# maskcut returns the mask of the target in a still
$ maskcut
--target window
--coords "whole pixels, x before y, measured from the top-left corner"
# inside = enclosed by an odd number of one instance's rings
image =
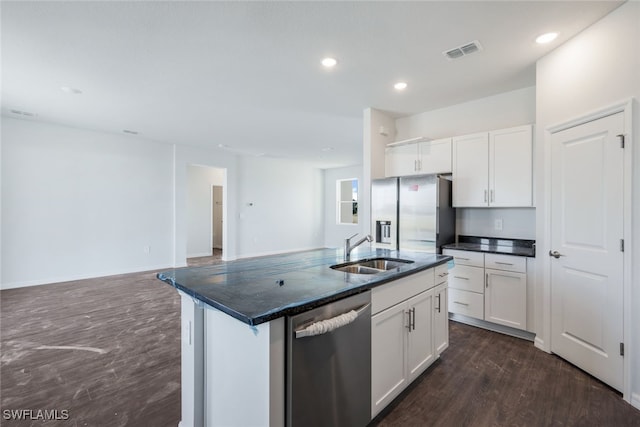
[[[358,179],[345,179],[337,181],[337,224],[358,224]]]

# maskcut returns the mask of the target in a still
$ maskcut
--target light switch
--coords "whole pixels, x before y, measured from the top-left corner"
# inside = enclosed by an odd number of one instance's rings
[[[495,224],[494,226],[495,230],[502,231],[503,229],[503,220],[501,219],[495,219]]]

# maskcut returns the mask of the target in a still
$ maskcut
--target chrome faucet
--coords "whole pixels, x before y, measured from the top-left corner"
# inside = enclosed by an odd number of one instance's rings
[[[344,258],[345,262],[350,260],[350,255],[351,251],[366,241],[371,243],[372,239],[371,235],[367,235],[353,244],[352,246],[351,243],[351,239],[358,235],[358,233],[357,233],[345,239]]]

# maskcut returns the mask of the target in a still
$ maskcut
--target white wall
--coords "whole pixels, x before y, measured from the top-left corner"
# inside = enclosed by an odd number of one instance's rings
[[[238,219],[237,246],[238,257],[257,256],[295,250],[303,250],[322,247],[324,238],[324,217],[323,213],[324,187],[322,170],[305,163],[284,159],[278,159],[246,156],[238,159],[238,172],[237,215]]]
[[[173,162],[174,182],[174,209],[175,213],[174,232],[174,266],[179,267],[186,266],[189,221],[188,216],[188,172],[190,165],[196,165],[226,169],[226,180],[223,184],[223,205],[227,214],[223,226],[223,260],[233,260],[238,256],[237,247],[237,214],[236,216],[238,185],[238,160],[236,156],[219,150],[211,150],[203,148],[179,145],[175,145]]]
[[[2,148],[1,236],[2,250],[0,287],[4,289],[132,272],[186,266],[189,223],[188,210],[188,165],[199,165],[226,169],[223,202],[227,213],[224,224],[223,241],[225,259],[321,247],[324,239],[324,187],[322,171],[302,162],[262,158],[239,158],[220,150],[159,143],[134,136],[98,132],[2,116]]]
[[[224,186],[224,169],[208,167],[196,165],[188,165],[187,170],[187,215],[188,219],[187,234],[187,257],[209,256],[212,255],[212,186]]]
[[[437,139],[534,123],[536,118],[535,87],[529,87],[435,110],[397,119],[395,125],[397,132],[396,141],[421,136]],[[484,208],[480,209],[458,208],[457,212],[456,235],[466,235],[531,239],[535,238],[535,208],[505,209]],[[503,219],[503,231],[495,230],[495,219]]]
[[[358,224],[337,224],[337,195],[336,182],[339,180],[357,178],[359,187],[359,200],[362,196],[362,166],[353,166],[349,167],[337,168],[324,170],[324,216],[325,220],[324,231],[324,247],[343,247],[344,243],[344,239],[356,233],[362,235],[370,233],[364,230],[363,225],[363,217],[370,216],[370,212],[361,211],[359,201],[359,220]]]
[[[361,192],[361,199],[359,202],[359,211],[367,213],[360,217],[362,222],[362,230],[371,230],[371,203],[370,199],[371,189],[371,180],[385,177],[385,149],[387,144],[394,141],[396,133],[395,124],[395,120],[387,114],[379,110],[368,108],[363,111],[363,164]],[[380,131],[384,128],[384,133]]]
[[[534,123],[536,118],[535,87],[529,87],[475,100],[468,102],[397,119],[395,125],[397,132],[395,140],[401,140],[420,136],[424,136],[432,139],[443,138]]]
[[[547,322],[537,332],[543,340],[548,340],[550,331],[549,320],[549,259],[545,255],[549,249],[548,206],[546,195],[550,187],[549,176],[549,145],[544,130],[549,127],[603,108],[634,96],[633,140],[627,146],[633,150],[633,181],[632,246],[634,257],[630,295],[624,297],[631,300],[630,323],[625,326],[631,333],[632,345],[626,345],[632,350],[629,355],[631,367],[631,400],[636,407],[640,408],[640,327],[640,263],[640,191],[640,137],[640,60],[640,2],[628,2],[537,62],[537,123],[538,127],[536,159],[539,165],[537,179],[537,215],[538,277],[540,293],[538,298],[544,306],[543,312],[538,315]]]
[[[48,124],[2,117],[2,279],[2,288],[14,287],[168,267],[173,263],[171,258],[173,212],[172,203],[172,147],[133,136],[101,133]],[[145,253],[144,247],[150,247],[149,253]]]

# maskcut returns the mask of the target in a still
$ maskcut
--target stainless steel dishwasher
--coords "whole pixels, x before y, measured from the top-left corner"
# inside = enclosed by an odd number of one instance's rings
[[[336,427],[354,427],[365,426],[371,421],[371,321],[370,290],[287,318],[287,389],[286,422],[289,427],[329,426]]]

